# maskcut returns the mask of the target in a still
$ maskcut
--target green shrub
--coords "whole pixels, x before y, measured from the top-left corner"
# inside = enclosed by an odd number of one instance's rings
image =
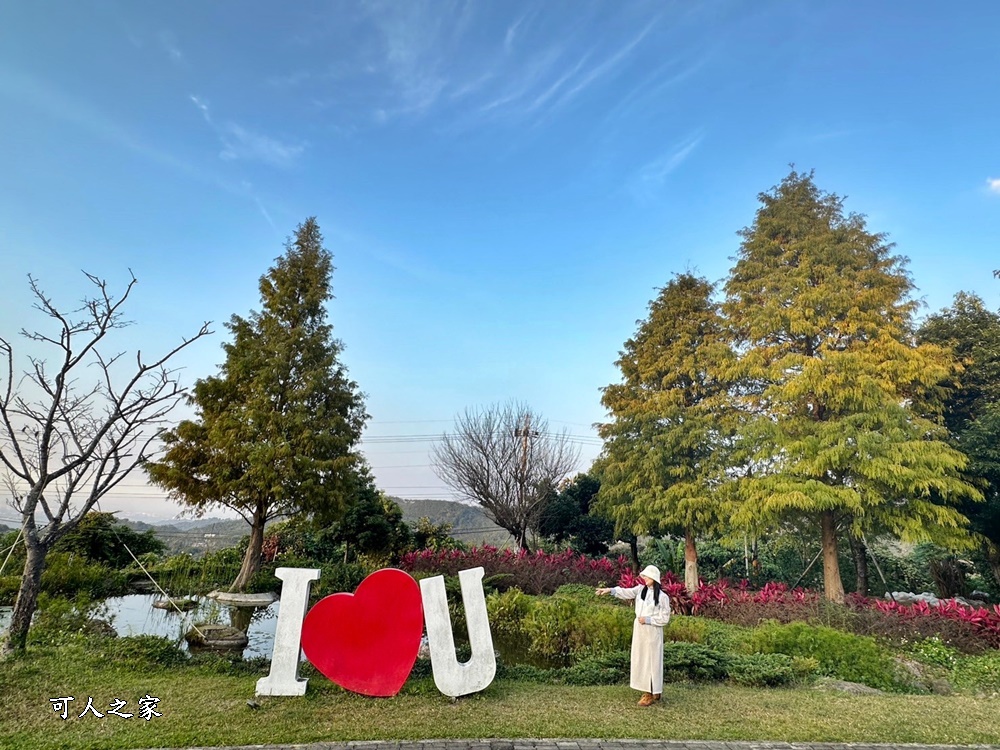
[[[876,688],[894,690],[900,689],[901,685],[896,680],[892,657],[871,638],[843,632],[824,626],[813,626],[802,623],[778,624],[773,622],[762,625],[753,632],[749,643],[753,650],[765,654],[781,653],[791,656],[810,657],[817,660],[820,674],[844,680],[863,683]]]
[[[574,597],[554,595],[550,597],[536,599],[522,621],[522,628],[529,645],[529,652],[534,656],[549,660],[554,664],[566,666],[585,656],[604,653],[628,648],[631,640],[633,613],[625,608],[590,602],[586,603]]]
[[[796,682],[810,680],[818,674],[819,670],[819,662],[815,658],[807,657],[793,656],[791,665]]]
[[[556,596],[571,598],[587,603],[593,603],[595,599],[595,587],[586,584],[574,583],[562,584],[555,592]]]
[[[282,583],[274,574],[277,567],[315,568],[320,570],[320,579],[311,583],[310,596],[312,602],[329,595],[342,592],[353,592],[364,579],[369,571],[361,565],[356,563],[329,562],[319,563],[313,560],[285,557],[278,563],[267,563],[252,577],[247,589],[248,593],[280,592]]]
[[[958,658],[951,674],[951,682],[957,688],[974,692],[994,695],[1000,692],[1000,652],[993,651],[986,654],[975,656],[967,656]]]
[[[787,685],[797,680],[797,675],[793,665],[793,658],[784,654],[766,654],[730,655],[728,666],[728,677],[735,684],[754,687],[773,687]]]
[[[671,641],[681,641],[693,643],[702,643],[706,640],[710,627],[707,620],[695,617],[680,615],[673,615],[670,620],[669,626],[664,629],[664,639]]]
[[[533,598],[514,588],[503,592],[489,594],[486,599],[488,616],[493,634],[497,636],[511,638],[520,638],[524,636],[523,621],[533,606]]]
[[[553,682],[559,670],[548,669],[526,664],[507,664],[501,661],[497,665],[496,678],[504,680],[542,684]]]
[[[50,552],[46,557],[41,579],[41,590],[51,595],[74,596],[81,592],[85,592],[94,600],[127,593],[129,575],[123,571],[114,570],[100,563],[90,562],[83,556],[62,552]]]
[[[487,596],[487,610],[494,636],[505,648],[509,660],[528,661],[547,666],[567,666],[587,656],[628,649],[631,638],[633,614],[627,609],[598,602],[589,586],[570,585],[549,597],[531,597],[515,589]]]
[[[28,636],[29,643],[37,645],[57,645],[84,638],[88,632],[88,624],[91,620],[104,614],[106,607],[102,602],[93,599],[87,591],[81,591],[73,598],[54,596],[44,592],[39,595],[37,607]]]
[[[910,645],[908,652],[920,661],[929,664],[952,668],[957,664],[958,656],[958,650],[944,643],[940,636],[932,636],[917,641]]]
[[[722,680],[727,678],[731,656],[704,645],[684,642],[671,642],[664,645],[664,680],[688,679],[698,681]]]
[[[522,621],[522,627],[529,644],[529,653],[549,660],[561,666],[568,664],[571,657],[579,620],[578,614],[580,606],[572,599],[554,598],[537,599]]]
[[[752,649],[749,644],[753,633],[753,629],[705,618],[691,618],[697,620],[705,629],[704,636],[701,642],[714,649],[726,653],[750,653]],[[671,624],[665,631],[665,636],[674,627],[674,619],[680,618],[671,618]]]
[[[573,666],[560,670],[560,679],[567,684],[574,685],[603,685],[628,684],[630,672],[630,651],[616,651],[600,655],[587,657],[580,660]]]

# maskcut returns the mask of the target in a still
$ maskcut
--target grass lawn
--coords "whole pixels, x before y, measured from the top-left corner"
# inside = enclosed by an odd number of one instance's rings
[[[410,680],[400,695],[387,699],[373,699],[347,693],[320,676],[312,676],[305,698],[257,698],[258,708],[247,706],[260,673],[230,669],[222,664],[168,668],[118,663],[75,646],[33,649],[27,656],[0,665],[0,748],[140,748],[283,743],[344,740],[508,737],[567,737],[981,744],[997,743],[1000,736],[1000,699],[963,696],[855,696],[812,689],[752,689],[713,684],[678,683],[666,686],[663,704],[642,710],[635,705],[638,694],[626,687],[571,687],[496,680],[486,691],[454,702],[437,692],[429,678]],[[113,698],[129,701],[123,712],[136,712],[137,699],[147,694],[160,699],[157,718],[80,715],[90,696],[103,714]],[[66,721],[53,710],[50,698],[74,696]]]

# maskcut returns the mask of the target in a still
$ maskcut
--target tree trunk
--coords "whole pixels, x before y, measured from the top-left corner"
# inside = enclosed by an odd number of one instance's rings
[[[694,534],[690,528],[685,531],[685,586],[688,592],[692,594],[697,590],[699,581],[698,576],[698,568],[696,544]]]
[[[37,607],[41,578],[47,549],[25,539],[27,555],[22,574],[22,579],[15,602],[6,640],[2,649],[2,656],[25,651],[28,633],[33,615]]]
[[[530,551],[529,546],[527,542],[527,528],[520,528],[516,536],[517,542],[521,550]]]
[[[856,572],[857,582],[855,592],[865,597],[869,595],[868,567],[867,556],[867,548],[863,541],[852,534],[848,534],[848,538]]]
[[[633,571],[634,573],[639,574],[640,566],[638,551],[638,543],[637,536],[633,535],[629,539],[630,554]]]
[[[249,584],[252,578],[259,568],[262,554],[264,530],[266,518],[265,503],[259,502],[252,518],[250,538],[246,552],[244,556],[239,574],[230,588],[230,592],[243,592]]]
[[[823,567],[824,575],[824,591],[826,599],[840,603],[844,602],[844,591],[839,569],[836,527],[833,511],[824,511],[821,515]]]
[[[983,549],[996,585],[1000,588],[1000,546],[988,540],[983,543]]]

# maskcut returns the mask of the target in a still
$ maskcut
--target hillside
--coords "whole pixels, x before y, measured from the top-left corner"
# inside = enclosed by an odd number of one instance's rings
[[[158,537],[165,542],[170,553],[186,552],[198,557],[206,552],[236,545],[249,531],[247,524],[242,519],[188,518],[151,523],[121,519],[122,523],[139,532],[153,529]],[[501,547],[511,543],[511,537],[505,530],[489,521],[478,507],[452,501],[436,500],[411,500],[400,498],[393,498],[401,507],[405,521],[413,525],[420,517],[426,517],[436,524],[446,523],[452,525],[452,536],[470,546],[488,544]]]
[[[121,519],[122,524],[140,532],[151,529],[167,546],[169,552],[173,554],[186,552],[197,557],[208,551],[214,551],[238,544],[242,538],[249,534],[249,525],[242,519],[201,518],[203,519],[173,519],[153,524],[145,522]]]
[[[412,524],[422,517],[426,517],[436,524],[448,523],[452,526],[451,536],[469,545],[489,544],[495,546],[504,546],[512,542],[508,532],[490,521],[478,507],[452,501],[438,500],[415,500],[393,497],[402,509],[404,520]]]

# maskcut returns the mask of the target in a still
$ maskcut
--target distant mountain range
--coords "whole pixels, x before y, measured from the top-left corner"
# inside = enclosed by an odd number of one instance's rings
[[[422,517],[426,517],[436,524],[446,523],[452,526],[451,536],[471,546],[487,544],[495,546],[503,546],[511,542],[512,538],[506,530],[490,521],[478,506],[469,505],[453,501],[437,500],[414,500],[392,497],[402,509],[404,520],[412,524]]]
[[[167,545],[169,552],[174,553],[186,552],[196,556],[207,552],[235,545],[250,532],[247,523],[241,519],[201,518],[140,521],[120,519],[121,523],[139,532],[152,529]],[[413,525],[422,517],[426,517],[434,524],[451,524],[451,536],[471,546],[487,544],[497,546],[504,546],[511,543],[511,537],[508,532],[490,521],[478,507],[457,502],[441,500],[414,500],[392,497],[400,507],[405,521]]]

